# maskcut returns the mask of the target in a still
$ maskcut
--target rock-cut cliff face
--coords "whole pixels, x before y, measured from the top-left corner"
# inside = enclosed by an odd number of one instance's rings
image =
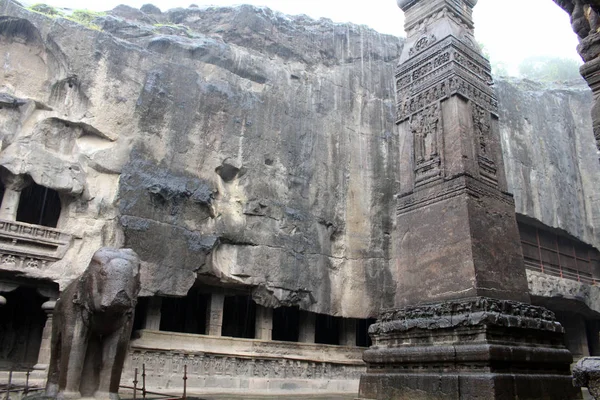
[[[83,269],[92,253],[101,245],[132,246],[143,259],[143,295],[183,296],[195,282],[251,288],[256,301],[266,306],[299,305],[302,309],[349,317],[375,316],[381,307],[391,306],[398,278],[394,261],[395,200],[398,178],[398,139],[395,127],[394,70],[403,45],[402,39],[378,33],[365,27],[284,15],[253,7],[175,9],[164,13],[148,5],[139,10],[121,6],[94,20],[92,29],[63,18],[28,11],[9,0],[0,0],[0,54],[3,58],[0,85],[0,127],[2,135],[1,165],[15,174],[29,174],[35,182],[60,192],[63,209],[58,228],[79,236],[63,259],[45,270],[23,271],[28,276],[50,278],[64,285]],[[540,155],[529,150],[540,140],[535,128],[524,126],[522,108],[515,109],[513,98],[521,99],[530,92],[520,84],[508,81],[499,83],[506,142],[510,142],[508,167],[520,212],[567,231],[595,245],[598,241],[595,229],[598,165],[585,143],[593,146],[587,92],[572,88],[546,93],[543,100],[559,108],[569,136],[544,145]],[[578,204],[575,211],[552,206],[533,207],[537,194],[551,191],[557,205],[567,198]],[[521,104],[534,115],[528,120],[534,127],[557,114],[551,106],[532,107],[525,99]],[[532,169],[545,171],[554,158],[573,160],[559,165],[563,174],[547,174],[545,181],[527,179]],[[575,187],[571,197],[558,182]],[[527,175],[518,165],[530,165]]]

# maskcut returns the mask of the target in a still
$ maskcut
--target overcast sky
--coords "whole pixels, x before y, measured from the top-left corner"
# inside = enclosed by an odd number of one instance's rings
[[[476,34],[478,41],[484,44],[492,60],[502,60],[514,70],[520,61],[528,56],[547,55],[579,59],[576,51],[577,39],[570,26],[568,15],[550,0],[480,0],[475,9]],[[396,4],[396,0],[375,0],[350,2],[346,0],[85,0],[34,0],[59,7],[86,8],[101,11],[110,9],[119,4],[127,4],[138,8],[145,3],[151,2],[163,10],[176,7],[186,7],[193,3],[199,5],[234,5],[243,3],[266,6],[288,14],[305,14],[315,18],[326,17],[338,22],[350,22],[367,25],[383,33],[404,36],[403,25],[403,14]]]

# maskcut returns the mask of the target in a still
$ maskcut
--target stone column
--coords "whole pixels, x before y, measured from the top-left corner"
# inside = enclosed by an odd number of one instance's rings
[[[299,337],[298,341],[304,343],[315,343],[316,316],[316,314],[311,312],[304,311],[300,311],[299,332]]]
[[[45,370],[48,366],[50,362],[51,352],[51,342],[53,319],[53,314],[56,303],[56,300],[50,300],[42,304],[42,308],[47,316],[42,335],[42,339],[38,356],[38,360],[37,363],[34,367],[34,369]]]
[[[30,184],[30,180],[23,176],[18,175],[14,175],[5,170],[0,177],[5,187],[5,191],[0,206],[0,219],[12,221],[16,220],[19,203],[22,190]]]
[[[221,336],[222,334],[223,315],[224,301],[225,297],[224,294],[218,293],[211,294],[210,304],[207,311],[207,318],[206,331],[207,335],[214,336]]]
[[[147,306],[143,329],[152,330],[160,330],[162,298],[157,296],[149,297]]]
[[[478,0],[397,0],[405,15],[407,37],[396,74],[398,135],[400,143],[400,181],[394,237],[398,238],[396,260],[398,281],[395,302],[397,309],[383,312],[371,330],[374,346],[363,354],[368,372],[361,377],[359,397],[365,399],[405,400],[417,396],[429,399],[536,399],[567,400],[580,398],[581,393],[572,387],[570,375],[571,354],[563,345],[563,328],[552,313],[544,308],[531,306],[513,198],[508,192],[499,133],[498,110],[489,61],[483,56],[474,36],[472,11]]]
[[[340,329],[340,345],[345,346],[355,347],[357,342],[357,336],[356,332],[357,328],[357,323],[356,319],[348,318],[343,318]]]
[[[263,340],[267,341],[272,340],[273,318],[273,309],[261,306],[257,306],[256,312],[255,335],[255,339]]]
[[[553,0],[560,6],[570,15],[573,31],[578,35],[580,44],[576,47],[585,64],[580,69],[580,73],[587,82],[593,93],[594,99],[594,103],[592,109],[593,130],[596,141],[596,145],[600,152],[600,30],[600,3],[596,0]]]

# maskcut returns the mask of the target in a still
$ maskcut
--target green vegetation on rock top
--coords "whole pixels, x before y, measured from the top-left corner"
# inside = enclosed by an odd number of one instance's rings
[[[26,8],[32,11],[46,15],[55,18],[64,18],[82,25],[94,30],[102,30],[99,26],[93,23],[92,21],[97,18],[105,15],[105,13],[83,9],[74,10],[69,14],[59,9],[43,3],[38,3]]]

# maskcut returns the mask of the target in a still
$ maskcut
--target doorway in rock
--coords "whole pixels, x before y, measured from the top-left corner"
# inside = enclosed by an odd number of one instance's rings
[[[46,300],[34,288],[20,287],[11,292],[1,294],[6,300],[6,304],[0,308],[0,369],[7,370],[11,369],[15,370],[32,368],[37,362],[46,316],[41,306]]]
[[[224,300],[222,334],[224,336],[253,339],[255,337],[256,303],[252,300],[251,296],[243,295],[237,295],[233,296],[226,296]]]
[[[359,320],[358,319],[356,337],[357,335],[357,346],[362,347],[369,347],[373,344],[370,336],[368,332],[369,327],[376,322],[376,319],[363,319]]]
[[[315,324],[315,342],[320,344],[339,345],[340,343],[340,332],[341,318],[327,315],[323,314],[317,314]]]
[[[172,298],[166,297],[162,298],[160,330],[164,331],[197,334],[206,334],[206,321],[207,309],[210,295],[202,293],[196,288],[192,288],[186,297],[180,298]]]
[[[22,222],[56,228],[57,226],[61,211],[61,203],[58,192],[49,188],[32,183],[31,185],[24,189],[21,193],[16,220]]]
[[[278,341],[298,342],[300,327],[300,311],[298,307],[281,307],[273,310],[273,322],[272,339]]]

